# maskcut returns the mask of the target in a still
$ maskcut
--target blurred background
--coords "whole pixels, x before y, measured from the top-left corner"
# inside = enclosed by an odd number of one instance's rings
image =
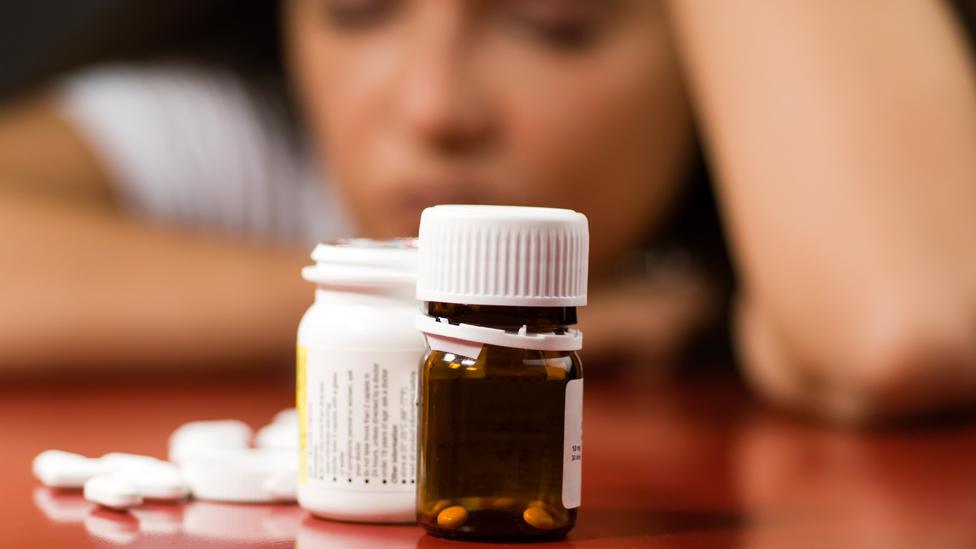
[[[80,3],[67,0],[42,0],[37,2],[7,2],[0,6],[0,66],[0,97],[8,99],[65,72],[91,62],[136,59],[160,51],[186,52],[201,49],[201,44],[208,44],[201,52],[223,50],[230,56],[253,62],[251,56],[256,54],[260,58],[273,58],[280,50],[275,41],[238,40],[242,27],[262,18],[275,18],[276,3],[267,1],[252,2],[226,10],[230,3],[220,0],[204,0],[197,2],[167,2],[159,0],[93,0]]]
[[[90,32],[88,27],[127,2],[103,0],[81,3],[64,0],[31,3],[9,2],[0,6],[0,18],[3,28],[0,38],[0,64],[4,69],[0,74],[0,96],[9,98],[13,93],[36,81],[44,73],[63,61],[72,39]],[[57,13],[58,17],[51,17],[51,12]]]
[[[860,199],[842,193],[868,179],[888,194],[891,175],[946,167],[954,184],[965,178],[964,132],[926,135],[916,125],[961,117],[971,67],[972,35],[976,1],[915,4],[922,18],[894,9],[879,16],[852,9],[824,9],[819,47],[797,50],[812,68],[828,57],[840,69],[798,92],[788,86],[805,74],[799,56],[758,55],[778,49],[768,45],[753,52],[755,77],[730,75],[718,39],[750,45],[735,34],[749,24],[773,29],[762,9],[723,30],[707,8],[670,15],[664,2],[592,1],[468,2],[443,20],[422,3],[391,1],[265,1],[41,0],[0,5],[0,163],[13,185],[1,188],[0,216],[30,238],[0,240],[0,252],[12,258],[0,281],[0,370],[14,374],[68,370],[127,371],[135,359],[143,371],[262,370],[291,367],[295,326],[313,296],[298,274],[315,240],[358,235],[382,238],[411,235],[422,207],[450,201],[526,204],[576,208],[591,217],[591,303],[580,312],[590,377],[658,380],[675,371],[720,370],[735,375],[731,315],[739,284],[715,200],[716,165],[705,157],[726,158],[729,201],[724,219],[758,226],[738,231],[755,241],[753,284],[788,318],[767,332],[785,330],[800,359],[782,360],[785,382],[770,368],[743,369],[756,392],[801,408],[824,408],[802,400],[824,388],[891,391],[899,406],[927,408],[958,383],[895,378],[865,389],[856,374],[863,356],[888,358],[889,349],[864,349],[893,313],[913,317],[918,296],[892,282],[890,294],[861,291],[891,281],[892,265],[922,270],[962,259],[968,246],[901,248],[847,238],[866,235],[853,213],[847,227],[831,215]],[[941,212],[923,220],[908,202],[878,224],[876,239],[900,243],[931,227],[931,241],[942,244]],[[851,100],[850,112],[870,112],[857,102],[895,88],[907,90],[889,105],[891,112],[917,112],[894,131],[884,125],[892,116],[860,119],[839,108],[820,117],[806,108]],[[792,204],[793,216],[768,214],[790,199],[780,182],[806,178],[809,190],[831,180],[844,191]],[[744,81],[756,86],[751,104],[723,104]],[[874,138],[918,132],[918,143],[898,137],[877,154]],[[945,352],[955,365],[971,361],[963,342]],[[948,193],[928,210],[967,203]],[[805,266],[802,249],[832,250]],[[850,56],[829,49],[843,31]],[[849,166],[847,141],[865,148]],[[793,24],[806,23],[788,8],[776,13]],[[766,179],[753,197],[740,182]],[[767,153],[758,158],[742,144],[754,141]],[[843,64],[863,53],[865,71]],[[207,71],[172,67],[187,58]],[[877,70],[874,48],[892,56]],[[849,210],[866,211],[881,201],[871,198]],[[903,388],[931,384],[923,398]],[[821,118],[837,125],[818,134]],[[888,310],[889,295],[906,298]],[[63,285],[57,269],[73,274]],[[427,30],[447,29],[427,41]]]

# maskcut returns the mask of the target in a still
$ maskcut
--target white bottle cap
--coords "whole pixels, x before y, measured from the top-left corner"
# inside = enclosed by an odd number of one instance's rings
[[[588,261],[588,226],[586,216],[573,210],[530,207],[463,205],[440,205],[424,210],[420,222],[417,292],[417,300],[460,304],[547,307],[571,307],[586,305]]]

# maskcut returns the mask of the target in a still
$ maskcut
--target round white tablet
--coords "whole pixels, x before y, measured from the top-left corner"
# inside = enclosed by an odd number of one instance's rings
[[[112,474],[102,474],[90,478],[84,485],[84,499],[110,509],[123,510],[142,505],[142,497],[134,485]]]
[[[297,474],[297,454],[292,450],[248,448],[247,449],[227,450],[210,456],[187,458],[182,465],[183,472],[195,498],[205,500],[235,502],[263,502],[282,501],[281,493],[275,494],[268,491],[265,485],[269,478],[280,473],[287,472]]]

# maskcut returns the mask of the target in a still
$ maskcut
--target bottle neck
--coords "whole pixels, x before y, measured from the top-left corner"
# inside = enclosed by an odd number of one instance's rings
[[[424,302],[424,310],[428,316],[447,319],[450,324],[467,324],[500,329],[508,331],[516,331],[525,326],[529,333],[562,333],[577,324],[576,307],[533,307],[482,305],[471,305],[437,302]]]
[[[390,306],[407,306],[416,307],[417,302],[415,296],[413,285],[387,285],[365,286],[344,286],[329,284],[317,284],[315,291],[315,303],[320,304],[364,305],[381,307]]]

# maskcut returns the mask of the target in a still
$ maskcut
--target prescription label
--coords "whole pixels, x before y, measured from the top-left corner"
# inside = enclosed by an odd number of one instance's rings
[[[562,504],[567,509],[579,507],[581,503],[581,479],[583,380],[577,379],[568,381],[566,386],[565,399],[563,464],[562,489]]]
[[[302,446],[304,475],[307,483],[338,490],[389,492],[414,492],[416,485],[417,382],[420,358],[416,350],[394,351],[345,351],[308,346],[306,350],[305,387],[305,412],[298,411],[305,427],[307,440]]]

